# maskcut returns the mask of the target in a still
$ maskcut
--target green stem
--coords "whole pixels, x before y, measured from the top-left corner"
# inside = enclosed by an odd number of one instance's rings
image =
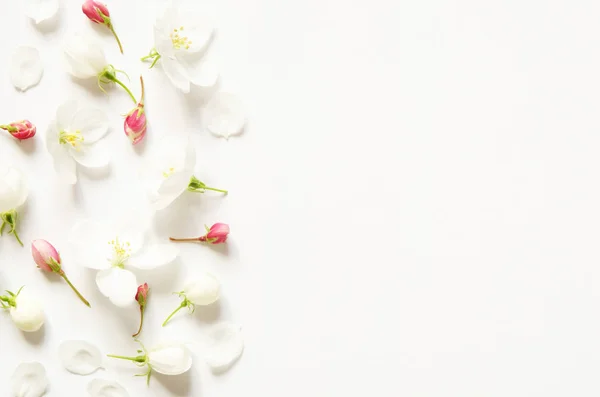
[[[125,89],[127,93],[128,93],[135,104],[137,104],[138,103],[135,97],[132,93],[120,80],[115,77],[113,81],[118,84],[124,89]]]
[[[141,333],[143,325],[144,317],[144,308],[140,308],[141,315],[139,328],[137,332],[138,333],[133,334],[132,337],[136,337]]]
[[[227,192],[229,191],[220,189],[209,187],[204,187],[204,189],[213,191],[220,192],[225,194],[229,193]]]
[[[184,300],[178,308],[172,312],[162,325],[164,328],[166,325],[173,316],[180,310],[185,307],[187,307],[187,300],[184,299]]]
[[[17,233],[16,229],[13,228],[11,231],[11,232],[15,237],[21,246],[25,246],[24,245],[20,238],[19,237],[18,233]]]
[[[83,303],[89,307],[91,307],[90,303],[84,298],[81,294],[70,281],[64,272],[65,271],[61,271],[59,274],[67,283],[77,295]]]
[[[169,237],[170,241],[179,242],[197,242],[201,240],[198,237],[194,238],[175,238]]]
[[[115,31],[113,26],[112,23],[109,23],[108,26],[118,43],[121,54],[123,54],[124,53],[122,45],[120,40],[118,36]]]
[[[154,59],[150,67],[148,68],[151,69],[156,65],[156,64],[161,57],[160,53],[159,55],[158,53],[157,55]]]
[[[126,360],[137,362],[144,362],[145,360],[144,358],[140,356],[134,357],[129,357],[125,356],[115,355],[108,354],[107,356],[111,358],[114,358]]]

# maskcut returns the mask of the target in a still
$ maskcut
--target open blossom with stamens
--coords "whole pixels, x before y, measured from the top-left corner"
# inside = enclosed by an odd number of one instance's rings
[[[168,244],[144,244],[144,235],[146,231],[146,224],[142,218],[132,217],[129,219],[121,219],[114,225],[104,222],[85,220],[78,222],[71,231],[69,240],[72,245],[74,255],[81,266],[98,270],[96,277],[96,283],[101,293],[117,306],[127,306],[135,302],[139,284],[135,275],[127,268],[152,269],[172,262],[178,254],[178,249]]]
[[[14,122],[7,125],[0,125],[0,129],[6,130],[15,138],[19,140],[25,140],[33,137],[36,133],[36,127],[30,121],[26,120],[21,120],[23,121]]]
[[[110,30],[117,41],[121,53],[123,53],[122,45],[120,40],[114,29],[110,15],[109,11],[105,4],[95,0],[85,0],[82,6],[82,10],[85,15],[93,22],[99,24],[103,24]]]
[[[51,123],[47,133],[46,146],[54,161],[54,167],[58,175],[65,183],[72,184],[77,183],[76,164],[78,163],[82,166],[90,168],[102,167],[109,164],[111,151],[102,144],[101,139],[108,132],[109,126],[108,117],[101,110],[85,106],[75,101],[69,101],[60,106],[57,110],[55,121]]]
[[[193,0],[171,0],[156,21],[154,27],[155,48],[151,51],[149,55],[142,58],[143,61],[151,61],[153,66],[160,60],[163,70],[174,86],[178,88],[185,93],[189,92],[191,84],[203,87],[212,87],[218,79],[219,74],[215,65],[207,59],[205,55],[213,37],[214,25],[208,15],[207,10],[202,9],[201,3]]]
[[[71,75],[78,79],[85,79],[96,78],[100,89],[105,92],[104,86],[111,83],[115,83],[122,87],[129,95],[133,102],[137,103],[136,98],[127,86],[122,81],[117,78],[117,73],[122,71],[117,69],[107,61],[104,51],[97,41],[87,36],[76,33],[68,37],[64,44],[64,52],[67,62],[68,70]]]

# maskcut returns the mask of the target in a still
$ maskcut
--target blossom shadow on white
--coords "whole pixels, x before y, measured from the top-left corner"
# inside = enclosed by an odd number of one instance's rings
[[[192,371],[189,371],[180,375],[173,376],[169,376],[158,373],[155,373],[154,376],[157,381],[162,384],[164,388],[168,390],[173,396],[179,396],[184,397],[192,395],[190,392],[192,385],[192,378],[199,378],[199,374],[192,374]],[[199,394],[193,394],[196,395],[201,395]]]
[[[29,344],[33,345],[38,346],[43,344],[46,338],[46,328],[50,325],[48,324],[47,324],[41,328],[36,332],[27,332],[21,331],[22,334],[24,338]]]

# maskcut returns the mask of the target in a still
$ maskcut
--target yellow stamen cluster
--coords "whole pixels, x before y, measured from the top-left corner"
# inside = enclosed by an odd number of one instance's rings
[[[168,171],[163,172],[163,176],[164,178],[168,178],[175,172],[175,168],[174,167],[170,167]]]
[[[108,242],[108,244],[112,246],[113,250],[113,257],[109,259],[112,265],[118,267],[123,267],[126,260],[130,257],[131,253],[131,249],[129,241],[124,243],[120,242],[118,236],[117,238]]]
[[[60,144],[68,144],[75,149],[78,150],[80,149],[80,145],[84,142],[84,138],[80,131],[78,130],[74,132],[61,131],[59,135],[59,140]]]
[[[171,41],[172,39],[173,47],[176,49],[184,49],[189,50],[191,45],[192,45],[192,41],[190,40],[185,36],[183,36],[179,35],[183,32],[184,28],[182,25],[179,29],[174,29],[172,33],[170,35]]]

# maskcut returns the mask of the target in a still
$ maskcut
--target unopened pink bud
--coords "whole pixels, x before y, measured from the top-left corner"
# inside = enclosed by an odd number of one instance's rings
[[[0,125],[0,128],[8,131],[11,135],[17,139],[21,140],[25,140],[34,137],[36,133],[36,127],[30,121],[26,120],[21,120],[23,121],[14,122],[7,125]]]
[[[56,272],[60,271],[61,259],[59,253],[47,240],[39,239],[32,242],[32,255],[35,262],[38,267],[43,270],[49,272]]]
[[[147,121],[144,109],[144,103],[139,103],[126,117],[124,123],[124,131],[126,135],[130,140],[133,145],[135,145],[141,141],[145,137],[147,128]]]
[[[93,0],[86,0],[82,6],[82,11],[89,19],[95,23],[101,24],[105,24],[110,23],[110,15],[109,11],[105,5],[97,1]]]
[[[230,232],[230,229],[228,225],[223,223],[216,223],[207,230],[207,234],[199,238],[200,242],[201,241],[207,242],[211,244],[218,244],[225,243]]]
[[[141,285],[138,288],[135,299],[139,304],[142,307],[146,305],[147,296],[149,289],[148,285],[149,284],[145,283]]]

